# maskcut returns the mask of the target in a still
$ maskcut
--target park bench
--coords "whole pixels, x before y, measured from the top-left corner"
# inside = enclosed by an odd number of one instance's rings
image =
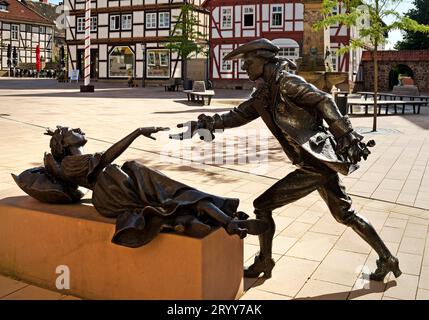
[[[412,100],[408,101],[400,100],[380,100],[377,102],[378,110],[378,114],[381,114],[382,107],[386,108],[385,109],[385,114],[388,114],[388,110],[391,105],[394,109],[394,113],[397,114],[398,107],[402,107],[402,114],[405,114],[405,108],[408,104],[413,107],[413,114],[420,114],[420,108],[428,103],[427,101],[423,101],[419,100],[419,101]],[[365,114],[368,114],[368,106],[374,106],[374,101],[370,100],[354,99],[348,99],[347,103],[349,110],[350,114],[353,114],[353,107],[356,106],[365,107]]]
[[[179,78],[170,78],[164,85],[165,92],[166,91],[178,91],[180,85],[183,85],[183,81]]]
[[[204,81],[195,81],[192,90],[183,90],[183,92],[187,94],[188,101],[193,101],[204,104],[205,106],[205,99],[207,99],[208,104],[206,105],[210,105],[211,101],[211,98],[215,95],[214,90],[206,90],[205,83]]]

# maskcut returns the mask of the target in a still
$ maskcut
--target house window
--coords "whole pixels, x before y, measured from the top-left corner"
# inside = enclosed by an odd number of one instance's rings
[[[85,28],[85,18],[83,17],[78,17],[77,20],[77,32],[84,32]]]
[[[287,58],[293,61],[295,61],[299,56],[298,48],[292,47],[281,47],[279,51],[278,52],[278,56],[282,58]]]
[[[231,51],[227,51],[226,50],[222,51],[222,60],[221,71],[227,72],[232,71],[232,61],[230,60],[225,60],[224,57]]]
[[[283,25],[283,5],[272,5],[271,8],[271,26],[274,27],[282,27]]]
[[[232,28],[232,7],[227,7],[229,8],[222,8],[222,29],[228,29]]]
[[[243,59],[239,59],[239,72],[244,72],[243,68],[245,60]]]
[[[97,31],[98,25],[98,18],[96,17],[91,17],[90,22],[90,31]]]
[[[155,66],[156,64],[156,54],[153,50],[152,52],[148,52],[148,65],[151,66]]]
[[[159,12],[158,21],[158,27],[161,28],[169,28],[170,24],[170,13],[168,12]]]
[[[43,34],[44,33],[45,33],[46,28],[44,26],[40,26],[39,29],[39,33]]]
[[[152,13],[146,13],[145,24],[146,29],[155,29],[157,25],[156,22],[156,13],[150,12]]]
[[[146,76],[149,78],[170,78],[170,51],[167,49],[147,49],[147,57]]]
[[[243,8],[243,19],[244,27],[254,27],[254,7],[252,6],[246,6],[244,7]]]
[[[109,77],[128,77],[134,75],[134,54],[130,47],[126,46],[116,46],[111,52],[109,56]]]
[[[113,15],[111,16],[110,17],[110,30],[117,31],[115,30],[120,30],[120,15]]]
[[[125,14],[123,15],[122,16],[122,30],[131,30],[132,28],[132,15],[130,14]]]
[[[332,71],[336,72],[337,70],[338,72],[338,60],[337,49],[331,49],[331,55],[332,67]]]
[[[1,5],[0,3],[0,11],[6,11],[7,13],[8,9],[8,5],[4,4],[3,2]]]
[[[17,25],[11,25],[11,39],[14,40],[18,40],[19,34],[19,26]]]
[[[30,33],[32,29],[31,25],[27,24],[26,26],[25,24],[25,31]]]
[[[159,54],[160,66],[168,66],[168,52],[160,52]]]

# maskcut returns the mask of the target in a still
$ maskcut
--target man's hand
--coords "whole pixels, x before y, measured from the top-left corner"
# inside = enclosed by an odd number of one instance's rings
[[[171,129],[168,127],[141,127],[143,128],[139,128],[141,135],[142,135],[151,139],[156,140],[156,138],[152,136],[150,136],[154,133],[161,131],[167,131]]]
[[[336,147],[336,151],[341,155],[345,156],[351,163],[355,164],[361,161],[362,157],[365,161],[370,153],[371,153],[368,147],[375,147],[375,140],[370,140],[366,143],[362,142],[362,136],[355,131],[351,131],[338,139],[338,143]]]
[[[170,134],[168,138],[178,140],[191,139],[197,132],[200,136],[200,139],[208,142],[212,141],[215,137],[212,132],[209,128],[209,122],[211,118],[203,114],[198,116],[198,121],[189,121],[185,123],[178,124],[177,127],[180,128],[188,127],[187,131],[176,134]]]

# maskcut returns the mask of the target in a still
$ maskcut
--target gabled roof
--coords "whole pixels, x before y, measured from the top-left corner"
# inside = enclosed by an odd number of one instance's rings
[[[56,21],[63,13],[64,12],[56,9],[60,7],[60,5],[56,5],[48,3],[30,1],[26,1],[26,6],[40,15],[44,18],[48,20],[52,23],[55,24],[55,32],[56,36],[60,36],[65,37],[65,30],[64,28],[60,29],[58,27]],[[61,8],[62,10],[62,5]]]
[[[38,24],[49,25],[53,25],[52,22],[44,18],[29,8],[23,3],[17,0],[3,0],[3,2],[8,4],[8,12],[0,11],[0,20],[5,21],[22,22]]]

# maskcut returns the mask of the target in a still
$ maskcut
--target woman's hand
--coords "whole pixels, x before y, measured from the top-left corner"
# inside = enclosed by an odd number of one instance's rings
[[[61,170],[59,165],[56,161],[51,153],[46,153],[45,151],[44,158],[44,166],[47,171],[50,175],[54,177],[58,177]]]
[[[151,136],[154,133],[156,133],[160,131],[167,131],[171,129],[168,127],[141,127],[143,128],[139,128],[140,134],[151,139],[156,140],[156,138]]]

